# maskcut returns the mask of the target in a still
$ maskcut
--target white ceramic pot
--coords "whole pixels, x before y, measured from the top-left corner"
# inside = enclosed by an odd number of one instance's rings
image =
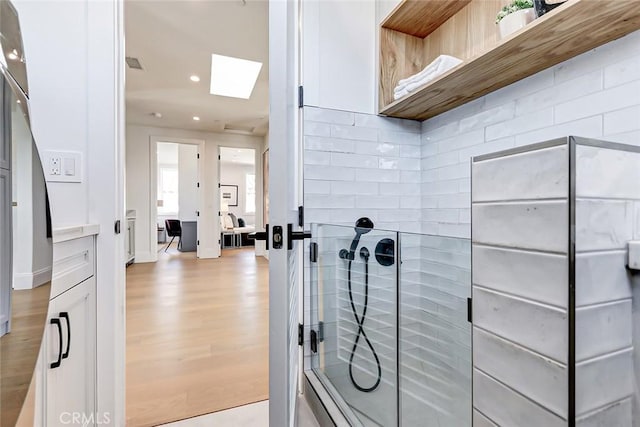
[[[535,19],[535,13],[534,8],[525,9],[519,10],[506,16],[501,20],[498,23],[499,30],[501,38],[504,38],[522,28]]]

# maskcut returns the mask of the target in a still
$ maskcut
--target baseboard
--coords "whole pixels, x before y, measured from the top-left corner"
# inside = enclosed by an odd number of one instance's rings
[[[33,289],[45,284],[51,281],[52,273],[51,267],[46,267],[30,273],[18,273],[13,275],[14,279],[13,288],[17,290],[22,290]]]
[[[157,260],[157,254],[152,254],[149,252],[136,252],[135,255],[135,259],[134,263],[145,263],[156,262]]]
[[[201,248],[199,258],[202,259],[213,258],[217,258],[220,256],[219,251],[214,248]]]

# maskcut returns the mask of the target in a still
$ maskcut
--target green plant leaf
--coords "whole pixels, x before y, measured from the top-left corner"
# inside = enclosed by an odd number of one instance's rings
[[[517,11],[525,9],[534,8],[533,0],[514,0],[508,5],[503,7],[498,13],[496,17],[496,24],[506,16]]]

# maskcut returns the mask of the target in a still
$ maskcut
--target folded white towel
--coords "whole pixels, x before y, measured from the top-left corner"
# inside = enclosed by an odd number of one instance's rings
[[[398,86],[401,87],[414,82],[422,80],[429,75],[437,72],[441,70],[447,70],[457,65],[462,62],[460,59],[447,55],[440,55],[420,72],[416,74],[405,79],[401,79],[398,83]]]
[[[405,79],[400,80],[394,90],[394,99],[398,99],[404,96],[427,83],[433,80],[440,75],[460,64],[463,60],[447,55],[440,55],[426,67],[418,73]]]

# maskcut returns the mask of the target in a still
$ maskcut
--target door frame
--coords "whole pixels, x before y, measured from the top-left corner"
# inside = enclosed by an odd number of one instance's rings
[[[273,230],[276,225],[283,226],[283,248],[269,250],[269,406],[269,426],[295,426],[297,417],[296,400],[298,393],[298,385],[302,380],[299,373],[302,347],[298,345],[298,324],[302,324],[297,306],[293,320],[292,306],[302,300],[303,284],[301,278],[304,270],[302,244],[298,243],[290,257],[287,247],[287,224],[292,223],[297,230],[297,208],[302,205],[301,156],[300,122],[301,110],[298,105],[298,86],[300,82],[300,1],[269,0],[269,7],[269,197],[270,241],[273,241]],[[291,301],[291,290],[297,288],[296,301]],[[290,260],[295,260],[298,268],[291,268]],[[296,345],[297,353],[293,356],[292,345]]]
[[[203,162],[205,151],[205,140],[201,139],[170,137],[150,136],[149,183],[149,208],[150,252],[150,262],[157,262],[158,258],[158,251],[153,249],[157,247],[157,176],[158,167],[157,150],[158,143],[170,143],[190,145],[196,145],[198,156],[197,174],[200,185],[198,189],[198,211],[203,212],[205,204],[205,187]],[[197,239],[200,240],[202,227],[201,220],[202,216],[197,216]],[[200,258],[200,245],[197,245],[197,258]]]
[[[261,189],[263,187],[262,170],[260,163],[262,159],[262,148],[227,145],[221,143],[217,145],[217,156],[216,160],[217,164],[216,189],[217,201],[220,213],[218,217],[218,221],[220,229],[220,237],[218,245],[220,257],[222,257],[222,248],[223,242],[221,216],[222,216],[221,205],[221,185],[225,185],[222,181],[222,162],[221,157],[223,148],[230,149],[253,150],[254,154],[254,161],[253,168],[255,180],[255,199],[254,224],[256,231],[263,226],[258,224],[258,220],[262,223],[263,214],[259,212],[258,201],[262,207],[262,201],[264,196]],[[255,253],[258,257],[258,247],[255,245]],[[238,190],[238,204],[240,199],[240,193]]]

